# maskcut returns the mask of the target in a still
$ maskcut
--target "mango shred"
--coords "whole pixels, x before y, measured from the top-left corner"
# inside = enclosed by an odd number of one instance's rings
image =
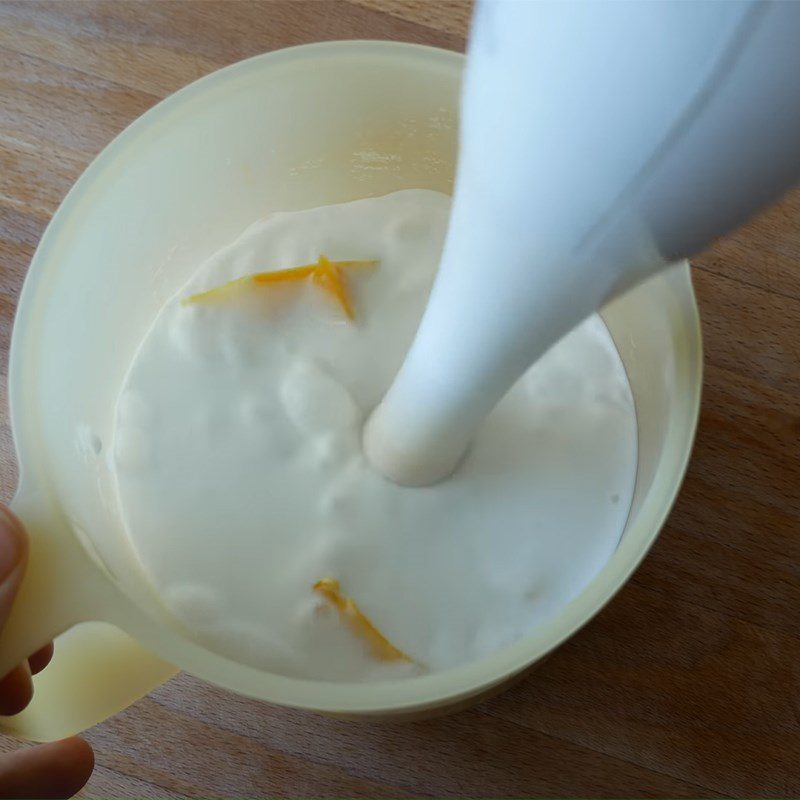
[[[374,267],[378,262],[374,260],[355,260],[331,261],[324,255],[320,255],[316,263],[276,271],[255,273],[232,281],[215,288],[189,296],[183,300],[183,305],[211,303],[225,299],[239,290],[254,286],[302,281],[309,279],[332,297],[342,309],[348,319],[354,320],[355,312],[344,279],[344,270],[355,268],[365,268]]]
[[[312,277],[312,281],[321,288],[329,293],[339,303],[348,319],[355,320],[354,310],[343,281],[341,268],[321,254],[316,268]]]
[[[412,662],[411,658],[385,638],[351,598],[342,593],[339,581],[331,578],[324,578],[313,584],[313,589],[327,599],[337,610],[342,621],[351,631],[354,635],[366,642],[373,657],[382,661],[401,661]]]

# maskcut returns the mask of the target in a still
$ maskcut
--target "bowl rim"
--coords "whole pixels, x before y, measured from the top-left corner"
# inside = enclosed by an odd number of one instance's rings
[[[240,693],[284,705],[334,713],[375,714],[409,711],[451,704],[488,690],[514,677],[547,655],[589,622],[621,589],[654,543],[673,505],[687,468],[698,423],[702,382],[702,338],[688,262],[683,261],[669,269],[670,288],[681,300],[683,330],[689,346],[681,380],[688,388],[682,406],[678,440],[669,438],[661,461],[670,455],[669,467],[659,464],[657,473],[669,468],[668,488],[656,499],[647,495],[633,527],[627,531],[615,553],[579,596],[520,641],[469,664],[424,676],[374,683],[341,683],[298,679],[265,673],[219,656],[183,639],[173,630],[157,631],[159,623],[152,619],[128,632],[157,654],[195,675]],[[49,223],[34,254],[18,302],[10,348],[9,381],[10,418],[22,483],[29,467],[30,445],[25,454],[30,404],[25,402],[26,371],[32,367],[23,356],[25,342],[36,333],[35,300],[46,287],[47,274],[58,267],[58,246],[72,215],[108,168],[138,138],[181,106],[250,72],[259,73],[323,58],[399,59],[426,69],[444,68],[459,77],[465,57],[453,51],[417,44],[376,40],[344,40],[300,45],[257,55],[206,75],[168,96],[131,123],[107,145],[72,186]],[[48,484],[45,464],[35,470],[35,481]]]

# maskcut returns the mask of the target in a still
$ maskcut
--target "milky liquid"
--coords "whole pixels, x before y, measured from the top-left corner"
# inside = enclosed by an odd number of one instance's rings
[[[122,514],[133,548],[176,625],[205,646],[244,663],[289,676],[342,681],[374,680],[440,670],[477,659],[523,637],[576,596],[614,552],[628,515],[636,471],[636,419],[626,374],[603,322],[596,315],[578,327],[523,376],[483,423],[461,468],[451,479],[430,488],[407,489],[381,478],[365,461],[360,442],[363,421],[383,396],[403,360],[424,309],[442,249],[450,205],[446,195],[414,189],[357,202],[271,216],[247,229],[237,240],[208,260],[159,314],[132,363],[118,401],[113,456]],[[347,274],[357,321],[348,323],[328,295],[312,284],[271,285],[209,305],[184,305],[181,299],[247,274],[315,262],[321,252],[333,259],[380,259],[377,268]],[[412,658],[413,662],[378,662],[312,585],[323,577],[335,578],[386,638]]]

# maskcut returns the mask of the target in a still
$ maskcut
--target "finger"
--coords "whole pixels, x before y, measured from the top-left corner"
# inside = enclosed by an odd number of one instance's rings
[[[19,713],[29,704],[33,695],[33,686],[31,678],[31,671],[27,661],[23,661],[4,677],[0,681],[0,715],[7,716]]]
[[[0,504],[0,631],[8,616],[22,578],[27,557],[27,538],[20,522],[8,509]],[[18,713],[29,703],[32,696],[31,673],[27,662],[18,666],[0,680],[0,714],[7,715]]]
[[[53,656],[54,650],[54,644],[51,642],[41,648],[28,658],[28,663],[31,673],[35,675],[43,670],[50,662]]]
[[[28,548],[27,537],[22,525],[13,513],[0,504],[0,631],[7,619],[20,584],[26,563]]]
[[[43,798],[69,798],[79,791],[89,779],[94,765],[94,755],[90,746],[77,736],[60,741],[19,750],[0,756],[0,798]]]

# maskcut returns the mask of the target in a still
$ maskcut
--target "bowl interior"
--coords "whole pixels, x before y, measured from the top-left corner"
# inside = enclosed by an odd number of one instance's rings
[[[367,711],[432,703],[494,683],[538,658],[586,621],[622,584],[655,537],[681,481],[698,409],[700,348],[695,307],[685,264],[656,277],[606,308],[604,315],[626,365],[636,401],[639,430],[639,470],[632,512],[617,554],[584,594],[534,636],[482,662],[443,674],[380,687],[317,685],[264,674],[202,651],[163,629],[159,607],[136,566],[119,521],[104,450],[111,437],[114,400],[135,348],[163,301],[179,287],[199,262],[268,211],[302,208],[416,187],[451,192],[456,144],[456,118],[462,56],[409,45],[350,42],[295,48],[242,62],[191,85],[157,106],[118,137],[87,171],[64,202],[40,245],[20,302],[12,355],[13,424],[25,480],[46,488],[70,522],[76,536],[128,594],[155,619],[151,645],[167,659],[226,686],[268,699],[334,711]]]

